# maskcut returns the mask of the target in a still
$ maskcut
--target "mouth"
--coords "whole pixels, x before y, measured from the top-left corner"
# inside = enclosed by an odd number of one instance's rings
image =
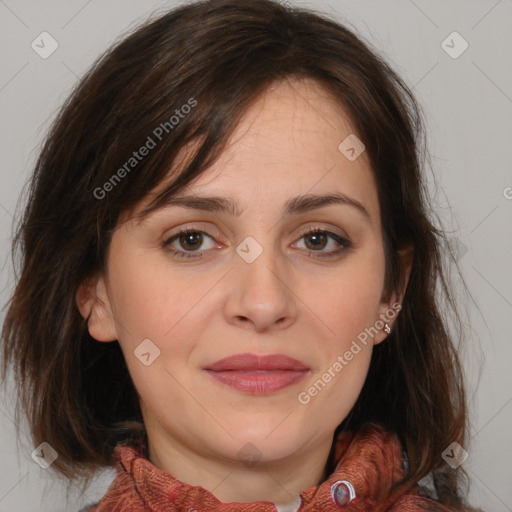
[[[203,370],[216,380],[221,383],[245,393],[252,394],[269,394],[275,392],[299,382],[310,372],[310,368],[300,361],[282,354],[270,355],[244,354],[237,354],[218,361],[203,368]]]
[[[248,353],[242,353],[230,356],[217,361],[204,367],[205,370],[220,371],[271,371],[275,370],[286,371],[298,371],[311,370],[306,364],[292,357],[282,354],[261,355]]]

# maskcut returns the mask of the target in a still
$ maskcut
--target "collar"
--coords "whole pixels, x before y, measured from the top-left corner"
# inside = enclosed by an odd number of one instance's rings
[[[415,501],[416,491],[410,489],[410,485],[398,485],[404,474],[404,459],[401,445],[397,437],[375,423],[366,423],[357,433],[339,432],[335,447],[336,468],[327,479],[319,485],[310,487],[300,493],[299,512],[361,512],[369,510],[376,512],[388,510],[398,501],[404,506],[403,495],[409,495]],[[192,486],[177,479],[170,474],[161,470],[144,457],[141,450],[125,444],[118,444],[114,451],[116,476],[102,500],[93,508],[94,512],[106,512],[114,509],[133,512],[198,512],[202,511],[217,512],[277,512],[276,506],[271,501],[261,501],[250,503],[222,503],[209,491],[200,486]],[[421,510],[418,508],[403,508],[399,510]]]

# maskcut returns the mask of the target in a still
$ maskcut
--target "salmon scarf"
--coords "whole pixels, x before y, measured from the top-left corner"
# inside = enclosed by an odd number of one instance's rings
[[[336,468],[322,484],[308,488],[300,493],[301,502],[297,512],[412,512],[425,511],[450,512],[454,510],[420,494],[416,488],[399,484],[404,475],[402,447],[396,436],[374,423],[368,423],[356,433],[341,432],[336,441],[335,452]],[[212,493],[200,486],[193,486],[180,481],[152,464],[140,451],[131,446],[120,444],[115,447],[115,467],[117,476],[99,502],[86,508],[82,512],[277,512],[276,506],[269,501],[246,503],[222,503]]]

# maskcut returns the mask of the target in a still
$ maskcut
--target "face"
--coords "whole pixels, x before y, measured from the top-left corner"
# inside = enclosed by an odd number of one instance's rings
[[[107,273],[99,278],[90,294],[86,290],[78,301],[82,314],[89,317],[89,333],[99,341],[119,341],[138,394],[151,446],[160,441],[211,458],[237,460],[250,442],[262,460],[278,460],[332,442],[332,433],[353,407],[367,375],[373,345],[386,338],[381,321],[395,301],[383,302],[384,254],[376,185],[365,153],[351,160],[337,147],[354,131],[343,109],[314,81],[275,83],[245,115],[219,160],[188,187],[180,191],[179,196],[223,198],[234,203],[236,212],[169,205],[140,221],[136,217],[155,195],[148,197],[116,228],[109,251]],[[298,360],[306,369],[298,372],[286,369],[251,372],[223,372],[225,380],[204,369],[225,357],[246,353],[261,356],[281,354]],[[339,201],[298,202],[304,195],[323,196],[338,194]]]

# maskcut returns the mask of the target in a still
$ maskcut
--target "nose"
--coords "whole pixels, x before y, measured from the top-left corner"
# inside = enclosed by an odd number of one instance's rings
[[[286,272],[284,262],[270,245],[263,247],[253,239],[238,246],[233,269],[230,273],[231,284],[228,299],[226,305],[226,314],[229,322],[238,326],[259,332],[263,332],[273,328],[283,329],[289,327],[296,320],[297,306],[297,297],[293,290],[290,273]],[[247,247],[252,253],[252,257],[246,259],[244,251]],[[254,254],[260,254],[254,259]]]

